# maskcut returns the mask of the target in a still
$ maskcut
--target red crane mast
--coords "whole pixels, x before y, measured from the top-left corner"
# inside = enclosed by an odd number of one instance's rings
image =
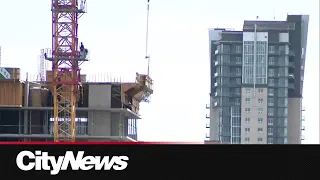
[[[80,71],[79,67],[83,62],[88,60],[87,58],[88,50],[84,48],[82,43],[78,50],[78,20],[86,11],[86,0],[52,0],[51,11],[52,9],[52,52],[44,55],[46,59],[52,62],[52,87],[54,110],[54,142],[64,141],[71,142],[75,141],[76,131],[75,123],[76,115],[76,109],[79,93],[79,87],[81,86]]]

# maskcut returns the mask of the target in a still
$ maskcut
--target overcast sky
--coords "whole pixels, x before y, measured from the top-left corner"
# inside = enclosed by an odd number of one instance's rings
[[[152,103],[141,105],[141,114],[143,119],[139,120],[138,135],[140,140],[149,141],[202,141],[205,137],[206,110],[205,106],[209,101],[210,74],[209,69],[208,28],[222,27],[233,28],[241,31],[243,20],[252,20],[259,16],[261,20],[285,20],[287,13],[294,14],[309,14],[310,18],[305,77],[304,94],[306,137],[305,143],[318,143],[319,139],[319,1],[315,0],[294,1],[290,0],[271,0],[267,1],[257,0],[234,0],[224,1],[202,0],[150,0],[150,35],[151,75],[155,82]],[[147,63],[144,58],[145,54],[146,8],[147,0],[88,0],[88,12],[79,20],[79,35],[80,39],[90,51],[91,61],[85,63],[82,67],[84,72],[92,74],[112,72],[114,76],[121,75],[123,79],[134,80],[136,72],[145,73],[147,69]],[[2,66],[11,67],[20,67],[23,72],[29,72],[35,74],[37,70],[37,57],[41,48],[51,47],[51,23],[50,0],[32,0],[32,2],[23,0],[1,2],[0,10],[0,19],[1,23],[0,44],[2,48]]]

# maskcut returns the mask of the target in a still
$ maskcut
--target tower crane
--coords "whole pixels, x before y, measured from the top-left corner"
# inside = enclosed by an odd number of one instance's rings
[[[78,100],[79,90],[81,83],[79,66],[85,61],[88,61],[88,51],[84,46],[82,42],[78,49],[78,20],[86,11],[86,0],[52,0],[51,8],[52,14],[52,52],[44,54],[46,60],[52,61],[52,86],[54,110],[54,141],[57,142],[63,141],[70,142],[75,142],[76,130],[75,124],[76,114],[76,105]]]

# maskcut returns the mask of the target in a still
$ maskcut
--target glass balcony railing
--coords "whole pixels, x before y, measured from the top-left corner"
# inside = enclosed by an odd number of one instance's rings
[[[210,128],[210,123],[206,123],[206,128]]]
[[[205,135],[206,138],[210,138],[210,136],[207,132]]]

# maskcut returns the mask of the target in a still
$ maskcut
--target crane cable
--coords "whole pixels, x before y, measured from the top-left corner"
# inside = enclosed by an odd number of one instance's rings
[[[149,1],[151,0],[146,1],[148,2],[147,5],[147,20],[146,35],[146,54],[145,59],[148,59],[148,65],[147,74],[149,77],[150,65],[150,56],[148,54],[148,37],[149,21]]]

